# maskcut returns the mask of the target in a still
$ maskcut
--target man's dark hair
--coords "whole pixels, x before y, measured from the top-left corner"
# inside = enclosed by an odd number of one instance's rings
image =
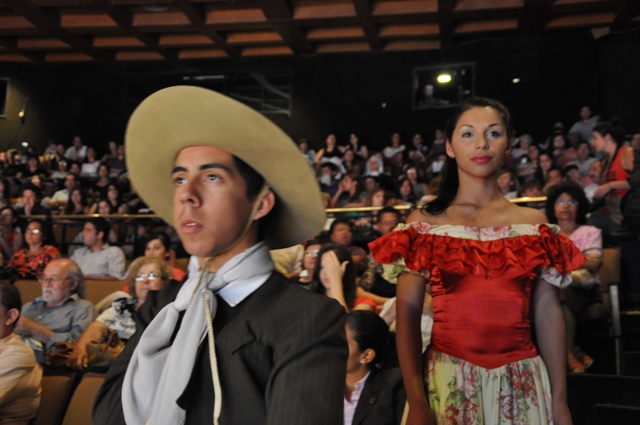
[[[400,211],[391,206],[386,206],[379,210],[378,215],[379,219],[384,214],[388,213],[395,214],[397,218],[398,222],[402,221],[402,217],[401,216]]]
[[[92,224],[96,228],[96,233],[103,232],[102,240],[105,244],[107,242],[109,234],[111,228],[107,220],[101,217],[95,217],[97,218],[92,218],[87,221]]]
[[[352,233],[354,231],[354,227],[353,223],[350,218],[346,217],[339,217],[334,220],[330,226],[329,235],[332,235],[336,226],[340,224],[344,224],[348,225]]]
[[[577,165],[573,164],[569,165],[568,165],[563,168],[562,173],[563,177],[566,177],[570,171],[575,169],[576,170],[580,171],[579,167]]]
[[[264,178],[260,174],[238,157],[234,155],[233,158],[234,164],[245,183],[246,187],[246,194],[249,199],[252,200],[259,194],[264,184]]]
[[[32,183],[28,182],[22,186],[21,193],[24,193],[24,191],[29,190],[33,192],[38,200],[42,200],[43,198],[43,193],[41,189]]]
[[[331,171],[336,172],[338,171],[338,169],[337,165],[332,162],[324,162],[326,163],[322,163],[321,168],[323,168],[328,167]]]
[[[589,149],[591,148],[591,144],[587,141],[581,139],[576,145],[576,150],[580,145],[585,144],[589,147]],[[590,152],[591,154],[591,149]]]
[[[0,285],[0,304],[7,312],[10,310],[15,308],[19,313],[22,306],[21,296],[19,290],[13,284],[2,282]],[[14,327],[17,320],[13,325]]]
[[[72,173],[70,172],[65,176],[65,180],[67,176],[72,176],[74,177],[74,181],[77,183],[79,180],[79,178],[77,174],[76,173]]]

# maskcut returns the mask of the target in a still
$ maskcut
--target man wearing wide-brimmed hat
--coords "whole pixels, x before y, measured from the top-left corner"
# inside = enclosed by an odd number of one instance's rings
[[[342,424],[343,396],[347,351],[344,333],[344,310],[337,302],[288,284],[282,275],[274,273],[268,249],[282,248],[303,242],[320,231],[325,219],[319,188],[297,147],[279,128],[254,110],[217,93],[197,87],[172,87],[153,94],[136,109],[128,124],[125,143],[131,179],[142,199],[176,229],[186,250],[192,255],[186,280],[179,285],[169,285],[157,293],[150,293],[138,314],[138,330],[116,364],[110,370],[93,406],[95,424],[250,424]]]

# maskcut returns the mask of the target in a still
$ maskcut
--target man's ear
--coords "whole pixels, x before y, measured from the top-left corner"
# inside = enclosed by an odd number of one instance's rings
[[[15,325],[20,315],[20,313],[17,308],[13,308],[8,311],[8,316],[9,318],[5,324],[6,326],[10,326]]]
[[[264,217],[274,208],[276,201],[275,195],[270,189],[264,197],[263,197],[257,210],[253,218],[255,221]]]
[[[445,143],[445,147],[447,156],[452,157],[450,158],[455,158],[455,155],[452,149],[452,145],[450,140],[448,139],[446,139]]]

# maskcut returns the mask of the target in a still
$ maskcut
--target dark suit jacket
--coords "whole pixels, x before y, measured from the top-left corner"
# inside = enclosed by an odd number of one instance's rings
[[[348,351],[344,330],[344,309],[334,300],[291,285],[282,275],[275,273],[260,288],[235,307],[231,307],[218,296],[218,309],[214,322],[219,370],[223,397],[220,425],[300,424],[331,425],[342,423],[344,386]],[[111,368],[94,402],[92,419],[96,425],[124,424],[120,392],[127,366],[140,335],[158,311],[174,299],[181,285],[170,285],[155,293],[150,292],[145,303],[137,314],[137,330],[118,360]],[[208,362],[208,347],[206,339],[201,346],[190,383],[178,403],[187,410],[187,423],[211,423],[214,396]]]
[[[370,373],[359,399],[353,418],[352,425],[400,425],[406,401],[406,392],[402,380],[400,368],[382,369],[373,368]]]

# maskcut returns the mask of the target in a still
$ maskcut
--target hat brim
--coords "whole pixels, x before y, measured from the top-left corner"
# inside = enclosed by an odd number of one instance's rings
[[[167,223],[173,224],[173,187],[171,172],[176,155],[184,148],[191,146],[211,146],[224,150],[241,159],[261,175],[277,196],[276,206],[266,218],[265,227],[265,241],[271,249],[288,247],[310,239],[320,232],[326,219],[319,187],[308,165],[295,143],[277,126],[258,112],[243,104],[211,90],[190,86],[175,86],[156,92],[143,101],[133,113],[127,126],[125,137],[126,160],[131,182],[142,199]]]

